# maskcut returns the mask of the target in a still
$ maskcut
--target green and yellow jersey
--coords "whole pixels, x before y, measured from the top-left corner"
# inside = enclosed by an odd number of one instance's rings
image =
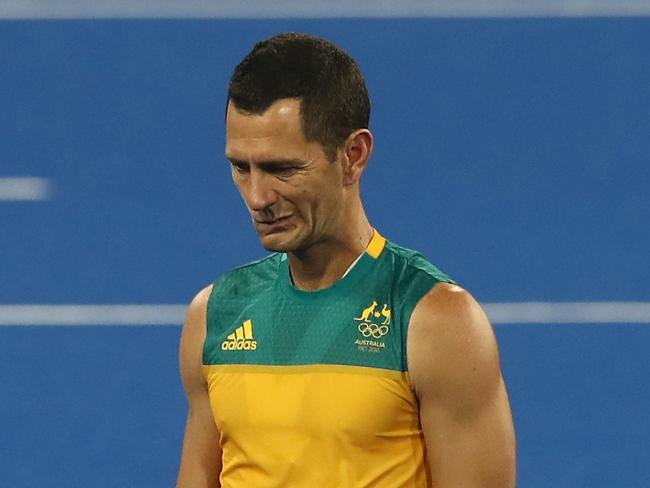
[[[224,488],[298,487],[375,488],[428,487],[423,436],[419,421],[417,401],[409,383],[406,355],[406,338],[409,319],[417,302],[439,281],[453,282],[418,254],[387,241],[376,232],[364,254],[348,274],[331,287],[317,291],[302,291],[292,286],[286,254],[277,254],[234,270],[216,280],[208,304],[203,362],[213,414],[221,436],[222,460],[221,483]]]

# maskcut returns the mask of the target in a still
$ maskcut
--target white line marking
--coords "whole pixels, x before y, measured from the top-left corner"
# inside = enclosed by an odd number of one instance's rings
[[[81,325],[100,326],[114,326],[180,325],[183,321],[188,306],[183,304],[126,305],[17,305],[0,305],[0,326],[77,326]],[[650,302],[582,302],[564,303],[542,302],[521,302],[519,303],[487,303],[483,305],[492,322],[499,325],[515,324],[650,324]]]
[[[40,201],[50,199],[52,192],[52,185],[47,179],[35,177],[0,177],[0,201]]]
[[[484,304],[484,309],[494,324],[602,324],[607,323],[630,324],[650,323],[650,302],[523,302],[521,303],[492,303]]]
[[[264,18],[405,17],[558,17],[585,16],[641,16],[650,14],[650,3],[645,0],[515,0],[388,0],[364,2],[350,2],[346,0],[304,0],[297,2],[290,0],[219,0],[190,0],[180,1],[158,0],[50,0],[0,0],[0,18],[10,19],[39,18],[57,19],[72,18],[96,19],[101,18]]]
[[[0,305],[0,325],[49,325],[54,326],[77,325],[91,325],[95,326],[110,325],[179,325],[183,322],[187,305],[159,305]]]

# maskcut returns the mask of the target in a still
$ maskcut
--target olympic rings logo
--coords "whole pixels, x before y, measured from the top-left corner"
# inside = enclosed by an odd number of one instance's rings
[[[368,337],[372,336],[373,338],[378,339],[382,337],[388,333],[389,328],[385,325],[380,326],[373,323],[363,322],[358,325],[358,330],[364,337]]]

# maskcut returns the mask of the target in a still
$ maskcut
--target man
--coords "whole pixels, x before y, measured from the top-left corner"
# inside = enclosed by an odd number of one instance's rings
[[[265,259],[233,270],[202,291],[191,302],[181,339],[179,364],[190,406],[177,485],[182,488],[221,487],[370,487],[505,488],[514,486],[515,445],[512,421],[494,336],[485,314],[471,296],[417,253],[385,240],[369,223],[360,200],[359,181],[372,152],[373,140],[368,125],[370,106],[365,83],[353,59],[327,41],[299,34],[282,34],[257,44],[251,53],[238,65],[230,81],[226,120],[226,157],[232,165],[232,177],[245,202],[263,247],[275,253]]]

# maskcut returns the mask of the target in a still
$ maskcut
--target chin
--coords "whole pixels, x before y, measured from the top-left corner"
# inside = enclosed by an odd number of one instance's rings
[[[264,236],[260,236],[261,245],[268,251],[273,252],[281,252],[286,253],[295,251],[298,247],[293,239],[283,233],[275,233]]]

